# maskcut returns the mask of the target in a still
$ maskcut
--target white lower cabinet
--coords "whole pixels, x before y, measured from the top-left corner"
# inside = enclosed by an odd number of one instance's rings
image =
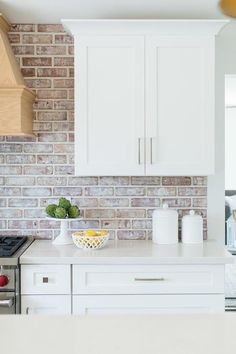
[[[21,266],[21,313],[26,314],[77,314],[81,315],[133,314],[186,313],[217,313],[224,312],[224,265],[220,264],[210,265],[151,264],[141,265],[136,264],[124,265],[115,264],[111,265],[94,264],[78,265],[27,265]]]
[[[128,314],[170,314],[193,313],[215,313],[224,311],[224,295],[87,295],[89,296],[81,295],[73,296],[73,314],[84,315],[112,315],[121,314],[119,315]]]
[[[57,315],[61,314],[62,315],[71,314],[71,295],[21,295],[21,313],[31,315],[37,314],[48,315]]]

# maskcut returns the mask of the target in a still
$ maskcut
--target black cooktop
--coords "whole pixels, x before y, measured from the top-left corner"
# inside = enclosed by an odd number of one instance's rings
[[[13,236],[1,237],[0,235],[0,257],[9,257],[13,256],[20,247],[26,242],[27,238],[26,236]]]

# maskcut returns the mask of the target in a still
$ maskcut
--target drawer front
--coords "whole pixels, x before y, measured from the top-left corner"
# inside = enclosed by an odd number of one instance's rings
[[[52,315],[71,314],[71,296],[69,295],[22,295],[21,298],[21,313],[29,315],[32,314],[48,315],[48,314]]]
[[[73,295],[73,314],[78,315],[115,315],[138,314],[163,314],[208,313],[224,313],[224,295],[217,294],[219,295],[86,295]]]
[[[34,295],[41,294],[71,294],[71,278],[70,265],[21,265],[21,294],[25,295],[36,294]]]
[[[184,265],[174,265],[166,266],[158,265],[150,266],[146,265],[138,266],[109,265],[105,266],[83,265],[75,265],[73,268],[73,294],[179,294],[224,293],[224,266]]]

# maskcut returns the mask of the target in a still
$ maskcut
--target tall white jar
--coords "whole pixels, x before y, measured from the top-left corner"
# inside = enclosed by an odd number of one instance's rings
[[[185,243],[202,243],[203,241],[203,220],[201,216],[200,215],[196,215],[194,211],[192,209],[189,214],[190,215],[185,215],[182,219],[182,242]]]
[[[152,239],[154,243],[161,244],[174,244],[178,243],[178,214],[176,210],[170,209],[169,209],[167,204],[163,204],[163,208],[158,209],[153,212],[152,222],[153,226],[153,237]]]

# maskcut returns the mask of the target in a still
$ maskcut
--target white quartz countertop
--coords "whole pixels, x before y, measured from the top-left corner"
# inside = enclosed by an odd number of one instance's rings
[[[20,264],[222,264],[233,263],[234,259],[224,248],[213,241],[206,241],[202,244],[193,245],[179,243],[175,245],[158,245],[154,244],[150,241],[109,241],[107,246],[99,250],[83,250],[79,249],[74,245],[53,245],[51,241],[47,240],[36,240],[23,254],[20,258]]]
[[[1,353],[14,354],[50,354],[79,354],[178,354],[231,354],[235,352],[236,344],[235,330],[236,326],[236,313],[229,313],[220,315],[174,315],[111,317],[43,316],[1,316],[0,323]]]

